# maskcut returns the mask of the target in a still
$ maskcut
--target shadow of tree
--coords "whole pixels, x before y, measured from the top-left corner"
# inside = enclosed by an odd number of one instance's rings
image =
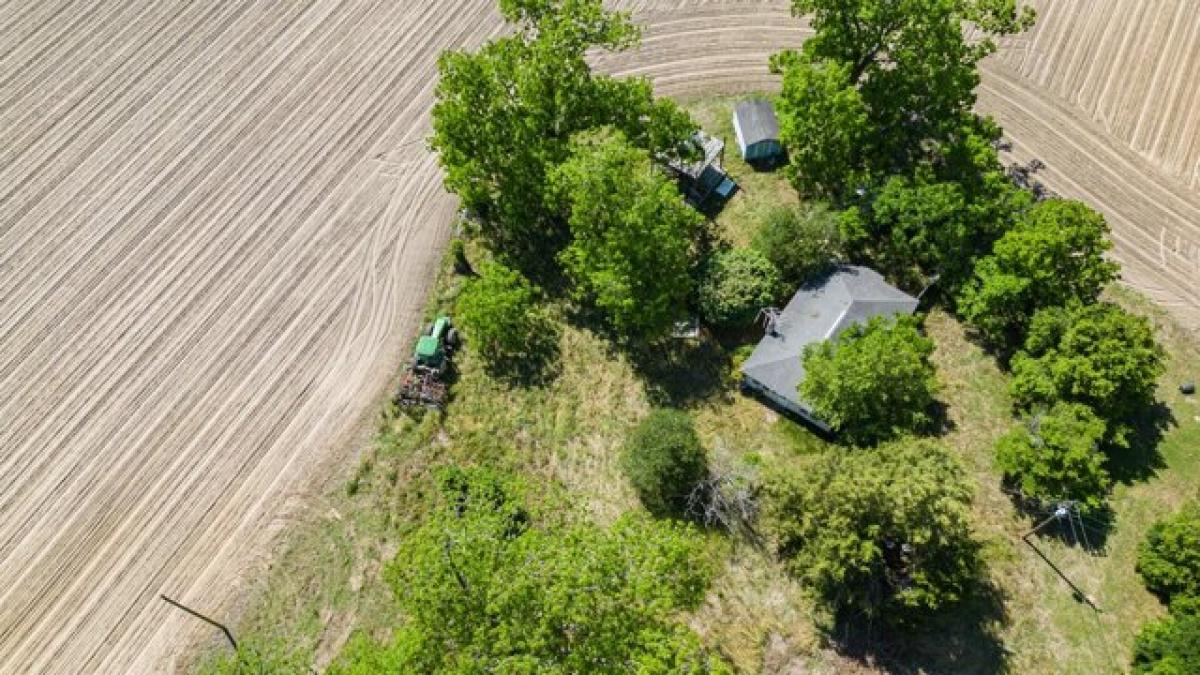
[[[840,654],[888,673],[906,674],[927,673],[979,674],[984,675],[1007,672],[1006,652],[998,632],[1008,619],[1002,591],[991,582],[981,581],[955,606],[923,618],[919,626],[900,626],[884,622],[869,622],[862,616],[839,616],[829,637]]]
[[[484,369],[488,375],[510,386],[525,388],[543,386],[554,380],[559,374],[559,362],[561,330],[552,324],[547,324],[546,330],[534,336],[526,347],[526,351],[521,356],[485,362]]]
[[[628,354],[638,375],[644,379],[650,399],[655,405],[677,407],[682,407],[727,391],[729,382],[729,355],[716,340],[704,338],[697,340],[673,340],[650,346],[629,348]]]
[[[1153,401],[1136,419],[1129,421],[1128,448],[1110,448],[1107,468],[1114,482],[1127,485],[1149,479],[1165,466],[1165,461],[1159,449],[1159,445],[1166,433],[1178,424],[1170,407],[1161,401]]]

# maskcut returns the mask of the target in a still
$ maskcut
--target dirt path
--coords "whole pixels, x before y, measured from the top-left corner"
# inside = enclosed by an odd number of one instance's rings
[[[139,672],[168,669],[181,636],[195,634],[196,625],[156,599],[160,592],[203,607],[220,608],[237,595],[241,574],[315,482],[353,454],[344,440],[384,391],[411,334],[454,208],[424,147],[436,55],[444,47],[475,44],[500,28],[490,0],[251,0],[236,3],[135,0],[0,2],[0,235],[0,672]],[[1053,189],[1100,204],[1116,230],[1127,279],[1186,317],[1198,312],[1188,276],[1199,255],[1200,198],[1170,168],[1099,126],[1089,111],[1047,97],[1017,63],[1000,59],[989,67],[980,104],[1009,128],[1019,153],[1036,148]],[[600,60],[605,69],[650,75],[665,94],[774,87],[765,56],[804,37],[782,2],[624,2],[653,24],[639,53]],[[1145,122],[1129,138],[1166,139],[1181,116]]]

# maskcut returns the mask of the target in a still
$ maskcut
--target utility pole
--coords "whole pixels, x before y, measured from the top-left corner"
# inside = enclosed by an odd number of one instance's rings
[[[1073,591],[1079,597],[1095,611],[1100,612],[1101,610],[1090,597],[1064,574],[1029,538],[1051,522],[1059,521],[1069,518],[1074,505],[1070,502],[1061,502],[1056,507],[1052,515],[1024,534],[1021,538]]]

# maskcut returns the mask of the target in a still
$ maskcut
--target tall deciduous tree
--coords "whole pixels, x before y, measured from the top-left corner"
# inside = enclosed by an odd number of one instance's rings
[[[578,132],[608,124],[621,128],[634,143],[650,152],[669,151],[695,130],[689,116],[668,100],[654,100],[649,82],[643,79],[618,79],[594,75],[584,55],[591,49],[623,50],[637,43],[640,33],[625,14],[604,10],[601,0],[500,0],[501,12],[514,27],[514,34],[491,41],[476,52],[450,51],[441,55],[431,142],[445,170],[447,187],[459,195],[466,207],[477,213],[480,232],[498,253],[534,265],[547,260],[566,238],[561,216],[544,201],[546,173],[568,156],[570,138]]]
[[[768,527],[790,572],[811,585],[833,609],[852,609],[887,618],[903,618],[952,604],[963,596],[978,571],[976,547],[972,540],[969,508],[972,491],[959,464],[945,449],[933,441],[907,438],[869,450],[830,453],[813,466],[788,470],[766,482]]]
[[[1025,496],[1047,502],[1065,499],[1076,500],[1085,512],[1093,512],[1103,508],[1111,481],[1104,467],[1106,458],[1101,448],[1107,426],[1086,405],[1060,402],[1044,412],[1029,416],[1021,427],[1001,438],[997,444],[997,464],[1006,479]]]
[[[517,271],[496,262],[487,262],[481,268],[478,277],[468,280],[456,302],[456,316],[474,347],[490,367],[508,370],[514,363],[536,358],[546,351],[557,335],[553,325],[536,304],[538,289]]]
[[[1081,202],[1064,200],[1050,200],[1034,205],[1015,227],[996,242],[992,254],[978,261],[974,279],[963,288],[958,304],[961,315],[989,341],[1003,349],[1019,341],[1034,313],[1045,307],[1080,305],[1094,302],[1103,288],[1117,277],[1119,266],[1103,257],[1113,246],[1108,238],[1109,227],[1102,216]]]
[[[1128,422],[1152,403],[1157,379],[1164,371],[1164,354],[1146,318],[1132,315],[1112,303],[1098,303],[1071,309],[1056,307],[1042,310],[1034,316],[1023,350],[1013,357],[1011,389],[1018,404],[1027,407],[1050,405],[1059,400],[1074,401],[1088,405],[1109,423],[1109,439],[1119,445],[1127,442]]]
[[[705,653],[694,633],[671,618],[674,611],[693,607],[702,599],[711,573],[704,563],[699,541],[688,528],[671,523],[625,518],[606,530],[590,524],[535,527],[508,483],[489,473],[453,471],[443,483],[443,503],[420,528],[409,535],[385,575],[408,619],[389,644],[380,644],[362,635],[352,639],[330,673],[418,672],[423,673],[628,673],[729,672],[719,660]]]
[[[977,63],[996,48],[992,37],[1019,32],[1033,23],[1033,11],[1017,8],[1015,0],[793,0],[793,13],[808,16],[815,35],[805,42],[801,56],[782,55],[773,62],[785,74],[781,133],[789,128],[788,116],[798,113],[803,121],[796,129],[808,128],[820,121],[800,104],[819,100],[818,111],[830,115],[824,126],[854,133],[836,135],[853,139],[857,149],[848,157],[845,143],[827,145],[823,139],[784,136],[796,158],[795,167],[803,185],[811,185],[833,193],[835,197],[856,186],[852,182],[864,175],[881,176],[906,171],[927,155],[927,143],[952,136],[973,107],[979,77]],[[969,39],[963,25],[970,22],[981,39]],[[830,169],[841,163],[846,173],[838,178]],[[790,70],[800,86],[786,87]],[[833,102],[852,102],[852,106],[834,106]]]
[[[676,186],[657,169],[642,151],[630,144],[622,134],[597,132],[576,139],[569,159],[556,169],[551,176],[552,191],[568,216],[571,241],[558,257],[583,298],[602,310],[616,329],[626,336],[652,338],[664,335],[685,310],[692,284],[690,275],[696,238],[704,219],[684,202]]]
[[[804,356],[805,377],[800,386],[800,397],[811,405],[816,416],[829,424],[844,438],[855,444],[871,444],[909,432],[926,430],[931,424],[937,386],[934,367],[929,359],[933,351],[933,342],[919,333],[917,319],[908,315],[891,318],[876,316],[867,323],[852,326],[836,338],[807,347]]]

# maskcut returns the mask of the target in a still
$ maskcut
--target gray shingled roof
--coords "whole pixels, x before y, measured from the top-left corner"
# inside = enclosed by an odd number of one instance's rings
[[[834,337],[853,324],[862,323],[877,315],[911,314],[917,308],[918,300],[888,284],[878,272],[861,266],[842,266],[820,282],[799,290],[781,312],[774,335],[766,334],[740,369],[744,375],[757,381],[781,397],[807,410],[809,406],[799,399],[797,388],[805,376],[801,356],[807,345]]]
[[[736,126],[740,131],[739,138],[743,144],[743,148],[750,146],[765,140],[779,140],[779,125],[772,105],[769,101],[761,99],[753,99],[739,102],[735,109]]]

